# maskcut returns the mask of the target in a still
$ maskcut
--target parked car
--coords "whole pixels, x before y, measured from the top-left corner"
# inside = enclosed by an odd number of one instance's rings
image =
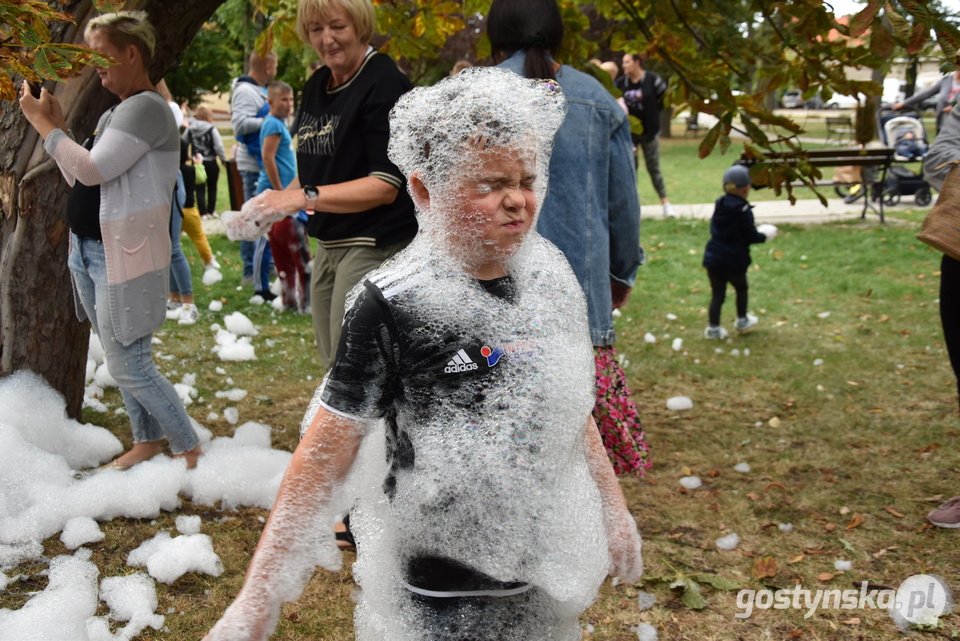
[[[859,105],[859,101],[856,97],[834,93],[825,103],[823,108],[830,109],[851,109],[855,108]]]
[[[781,105],[785,108],[790,109],[799,108],[804,106],[804,102],[801,91],[797,89],[792,90],[787,90],[783,95],[781,99]]]

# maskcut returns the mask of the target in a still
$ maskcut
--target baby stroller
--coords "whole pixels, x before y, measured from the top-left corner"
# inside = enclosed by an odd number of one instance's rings
[[[922,173],[916,173],[907,167],[906,163],[921,163],[928,149],[926,134],[918,112],[894,112],[888,109],[881,109],[878,113],[878,128],[883,145],[894,147],[893,163],[888,171],[881,195],[886,205],[896,205],[902,195],[914,195],[916,204],[920,206],[929,205],[932,199],[930,187],[923,179]]]

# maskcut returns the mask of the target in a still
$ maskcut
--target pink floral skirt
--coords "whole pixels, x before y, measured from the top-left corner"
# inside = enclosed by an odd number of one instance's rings
[[[597,400],[593,412],[593,416],[598,426],[603,442],[616,474],[620,475],[631,474],[642,476],[652,465],[649,455],[649,447],[645,439],[645,435],[623,371],[617,360],[615,348],[611,345],[595,347],[596,379]]]

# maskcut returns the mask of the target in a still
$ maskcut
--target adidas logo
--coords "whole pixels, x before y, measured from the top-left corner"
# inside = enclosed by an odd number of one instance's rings
[[[473,361],[462,348],[448,363],[444,370],[445,373],[456,373],[469,371],[478,369],[478,365]]]

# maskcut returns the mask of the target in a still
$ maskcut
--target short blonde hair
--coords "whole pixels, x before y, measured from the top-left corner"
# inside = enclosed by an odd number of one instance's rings
[[[199,105],[195,111],[195,118],[201,120],[208,121],[212,121],[212,112],[210,108],[205,105]]]
[[[122,11],[100,15],[90,20],[85,29],[84,34],[85,40],[95,30],[102,31],[114,46],[121,49],[131,45],[135,46],[140,52],[144,63],[144,67],[149,68],[155,51],[156,39],[155,30],[149,21],[147,11]]]
[[[322,15],[332,6],[342,7],[350,17],[361,42],[369,44],[373,36],[376,20],[376,13],[371,0],[299,0],[297,12],[297,28],[302,39],[305,43],[309,43],[309,34],[307,28],[308,21],[316,15]]]

